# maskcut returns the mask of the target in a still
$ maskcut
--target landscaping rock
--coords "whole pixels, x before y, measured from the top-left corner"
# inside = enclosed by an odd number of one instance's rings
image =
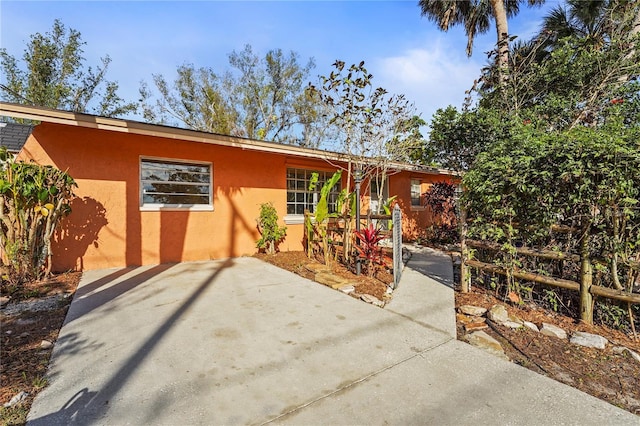
[[[480,348],[486,351],[502,358],[506,358],[502,347],[498,341],[483,331],[475,331],[465,337],[468,343],[472,345]]]
[[[1,296],[0,299],[0,308],[3,307],[9,303],[10,299],[10,297],[5,296]]]
[[[528,321],[524,321],[523,324],[526,327],[536,332],[538,332],[540,331],[536,324],[533,323]]]
[[[634,359],[638,362],[640,363],[640,354],[637,353],[626,347],[620,346],[618,346],[613,348],[614,353],[623,354],[627,353]]]
[[[502,323],[502,325],[513,329],[517,329],[523,327],[524,324],[522,322],[518,322],[509,320]]]
[[[43,349],[50,349],[53,345],[53,343],[47,340],[42,340],[40,347]]]
[[[355,291],[355,287],[352,285],[344,285],[340,287],[337,289],[344,293],[349,294]]]
[[[345,280],[337,276],[327,272],[320,272],[315,274],[315,281],[333,288],[337,288],[347,284]]]
[[[540,328],[540,332],[545,335],[555,337],[562,339],[567,339],[567,333],[562,329],[554,325],[546,323],[542,323],[542,327]]]
[[[23,401],[28,397],[28,393],[23,391],[21,391],[13,397],[12,396],[11,400],[3,405],[6,409],[13,406]]]
[[[464,328],[466,332],[472,332],[489,328],[485,321],[473,321],[475,322],[471,322],[464,324]]]
[[[322,272],[326,273],[330,273],[331,272],[330,268],[323,264],[316,263],[313,263],[305,265],[305,268],[311,272],[316,273]]]
[[[8,305],[4,309],[4,314],[9,316],[13,315],[17,315],[25,311],[30,311],[34,312],[41,311],[46,311],[56,309],[61,306],[59,304],[70,296],[58,294],[35,300],[30,300]]]
[[[482,317],[487,311],[487,309],[485,308],[469,305],[464,305],[459,307],[459,312],[463,313],[464,314],[478,317]]]
[[[486,318],[467,315],[462,313],[456,313],[457,321],[461,322],[466,332],[470,332],[485,329],[489,327],[486,323]]]
[[[376,306],[383,307],[385,303],[378,299],[374,296],[368,294],[364,294],[359,298],[364,301],[368,303],[372,304]]]
[[[488,311],[487,316],[490,320],[498,323],[502,323],[506,322],[510,320],[508,313],[506,309],[503,305],[496,304]]]
[[[581,346],[598,348],[599,349],[604,349],[609,340],[601,336],[594,334],[583,332],[577,331],[572,334],[570,339],[570,343],[576,344]]]

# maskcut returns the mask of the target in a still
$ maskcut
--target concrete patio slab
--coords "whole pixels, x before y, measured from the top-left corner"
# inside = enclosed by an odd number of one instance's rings
[[[252,258],[85,272],[52,355],[48,387],[36,398],[28,417],[30,425],[105,424],[111,425],[314,424],[632,424],[640,418],[576,390],[499,359],[456,340],[452,287],[447,282],[451,262],[437,253],[423,250],[414,253],[392,302],[383,310]]]

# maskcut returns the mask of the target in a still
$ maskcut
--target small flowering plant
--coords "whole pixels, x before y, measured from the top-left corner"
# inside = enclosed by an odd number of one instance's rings
[[[381,248],[379,244],[384,237],[380,229],[376,228],[373,224],[369,224],[369,227],[353,232],[358,242],[355,246],[358,253],[358,257],[366,261],[366,265],[367,273],[371,276],[374,272],[376,266],[384,265],[384,256]]]

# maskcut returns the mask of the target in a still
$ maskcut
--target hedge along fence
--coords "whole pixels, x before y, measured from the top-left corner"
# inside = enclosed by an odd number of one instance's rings
[[[581,320],[593,324],[593,307],[594,303],[593,296],[597,296],[629,303],[629,319],[635,336],[634,318],[630,308],[630,304],[640,304],[640,294],[610,288],[593,284],[593,278],[594,264],[602,263],[588,258],[588,252],[584,252],[580,255],[551,250],[537,249],[526,247],[516,247],[515,252],[521,256],[533,257],[562,262],[567,261],[575,262],[581,266],[578,276],[579,281],[569,280],[527,271],[520,269],[510,269],[500,264],[483,262],[470,258],[468,250],[463,250],[462,273],[463,291],[468,292],[470,288],[470,279],[471,275],[470,268],[475,268],[488,272],[508,276],[525,281],[533,282],[574,291],[579,293]],[[483,249],[493,252],[500,252],[504,246],[494,242],[471,240],[464,238],[462,242],[464,247],[469,247],[473,249]],[[629,268],[636,273],[631,276],[637,275],[640,270],[640,265],[633,261]]]
[[[509,139],[497,142],[478,157],[463,179],[462,249],[467,260],[466,264],[505,275],[509,292],[517,288],[516,278],[574,289],[580,287],[580,316],[584,321],[593,322],[593,295],[627,301],[630,313],[632,304],[638,303],[638,293],[633,293],[633,286],[637,279],[640,252],[640,126],[609,116],[607,122],[597,128],[581,127],[561,132],[543,132],[527,126],[512,129]],[[568,258],[578,265],[579,277],[574,280],[554,279],[550,273],[534,274],[520,268],[521,256],[541,255],[518,247],[555,247]],[[493,261],[481,263],[469,257],[474,242],[468,238],[498,243]],[[553,223],[568,231],[564,242],[557,244],[558,233],[550,231]],[[463,289],[468,289],[468,271],[464,271]]]
[[[72,189],[77,185],[67,173],[50,166],[43,166],[32,163],[7,161],[6,149],[0,153],[3,161],[0,165],[0,255],[4,269],[3,280],[8,280],[18,284],[34,278],[39,279],[51,272],[53,254],[51,246],[51,241],[60,219],[71,212],[69,202],[74,196]]]

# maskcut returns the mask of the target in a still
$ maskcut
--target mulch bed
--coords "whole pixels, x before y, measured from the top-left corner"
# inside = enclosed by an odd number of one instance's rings
[[[609,343],[604,350],[579,346],[558,338],[546,336],[526,328],[513,329],[488,321],[490,328],[483,330],[501,342],[507,356],[512,361],[532,370],[585,392],[635,414],[640,416],[640,363],[627,354],[618,354],[613,351],[613,346],[624,346],[640,354],[640,343],[625,333],[603,326],[586,324],[565,316],[548,311],[531,304],[520,306],[504,302],[496,298],[490,290],[474,287],[470,293],[455,292],[456,308],[463,305],[472,305],[489,309],[494,305],[499,303],[505,305],[509,314],[540,326],[543,322],[555,325],[563,329],[569,334],[575,331],[581,331],[599,335],[608,339]],[[461,340],[465,333],[462,324],[458,323],[458,336]]]
[[[12,296],[8,308],[19,302],[31,302],[35,304],[43,300],[58,295],[60,300],[53,303],[53,309],[36,311],[28,310],[7,316],[4,310],[0,311],[2,326],[0,334],[0,423],[4,425],[15,425],[24,424],[29,409],[37,393],[43,389],[46,384],[46,375],[52,348],[42,349],[41,344],[43,340],[55,342],[82,274],[75,272],[57,275],[46,281],[28,283],[16,289],[3,282],[2,294]],[[22,403],[10,408],[1,407],[5,403],[21,391],[28,392],[28,396]]]
[[[360,294],[368,294],[374,296],[383,301],[388,287],[393,281],[393,275],[386,271],[380,271],[371,277],[364,274],[357,276],[350,270],[339,262],[331,261],[328,266],[334,275],[347,279],[352,282],[355,288],[355,293]],[[304,266],[311,264],[321,265],[321,263],[315,259],[311,259],[302,251],[289,251],[287,252],[279,252],[274,255],[270,255],[262,253],[256,254],[255,257],[286,270],[293,272],[310,280],[314,280],[314,274]]]

